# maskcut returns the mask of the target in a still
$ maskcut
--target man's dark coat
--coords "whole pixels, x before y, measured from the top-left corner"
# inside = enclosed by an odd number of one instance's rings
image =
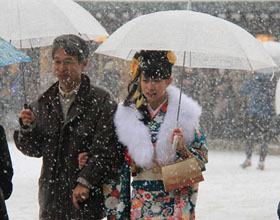
[[[102,184],[115,175],[119,166],[122,162],[123,155],[115,133],[113,118],[117,106],[111,95],[105,90],[99,87],[91,85],[88,76],[82,75],[81,85],[76,98],[70,107],[64,123],[59,97],[58,81],[52,86],[34,102],[30,106],[35,115],[36,120],[34,128],[25,130],[15,131],[14,137],[17,148],[26,155],[34,157],[43,157],[42,163],[41,175],[39,181],[39,192],[40,220],[83,220],[102,219],[104,216],[104,200],[102,188]],[[76,210],[72,202],[72,193],[77,183],[76,181],[78,177],[82,177],[88,181],[92,186],[90,193],[90,198],[81,204],[81,209]],[[78,167],[78,154],[82,152],[90,152],[90,159],[81,171]]]

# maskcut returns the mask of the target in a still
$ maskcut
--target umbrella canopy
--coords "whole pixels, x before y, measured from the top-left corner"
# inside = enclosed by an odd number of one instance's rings
[[[78,4],[71,0],[0,0],[0,36],[18,48],[31,48],[51,45],[54,38],[62,34],[75,34],[80,36],[86,40],[93,40],[107,36],[109,34],[92,15]]]
[[[260,73],[266,74],[270,74],[274,72],[278,72],[280,69],[280,44],[279,42],[271,41],[266,41],[262,42],[263,46],[267,52],[272,58],[276,64],[278,66],[270,68],[265,68],[257,71]]]
[[[234,24],[223,19],[212,16],[208,14],[186,10],[173,10],[169,11],[162,11],[140,16],[130,21],[119,28],[106,40],[96,49],[96,53],[130,60],[137,50],[172,50],[177,56],[177,65],[183,65],[184,60],[184,67],[197,68],[216,68],[229,69],[248,70],[253,71],[259,69],[276,66],[274,62],[262,45],[263,44],[245,30]]]
[[[263,42],[263,44],[264,47],[271,56],[277,65],[280,66],[280,44],[279,42],[271,41],[267,41]]]
[[[266,49],[273,59],[278,66],[278,68],[269,68],[261,71],[259,72],[264,72],[266,73],[274,71],[279,71],[280,65],[280,44],[279,42],[271,41],[266,41],[262,43],[265,49]],[[277,80],[275,92],[275,111],[278,116],[280,113],[280,78],[277,79]]]
[[[4,39],[0,38],[0,66],[3,66],[15,63],[31,61],[32,59],[25,54],[18,50],[16,48],[6,41]]]

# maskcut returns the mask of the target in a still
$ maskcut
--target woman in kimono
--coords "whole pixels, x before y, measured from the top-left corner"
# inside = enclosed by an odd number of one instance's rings
[[[176,60],[176,58],[172,52],[162,51],[141,51],[135,54],[131,67],[132,73],[132,80],[128,87],[128,95],[124,102],[119,104],[115,117],[115,125],[119,140],[127,149],[126,162],[130,165],[133,178],[132,184],[131,207],[130,219],[195,219],[195,207],[198,189],[198,184],[191,185],[171,192],[166,192],[162,181],[161,168],[165,163],[172,146],[174,136],[177,135],[178,139],[176,150],[171,156],[168,162],[173,162],[178,159],[188,157],[192,155],[196,156],[200,161],[207,162],[207,148],[205,138],[202,131],[199,127],[199,120],[201,112],[201,107],[193,100],[185,95],[182,95],[180,117],[178,129],[176,126],[176,122],[180,91],[175,87],[171,85],[172,79],[171,75],[172,67]],[[122,183],[117,189],[123,190]],[[119,205],[118,213],[123,210]],[[115,193],[121,198],[122,194]],[[120,175],[123,181],[124,175]],[[117,213],[116,218],[121,216]]]
[[[131,66],[132,74],[132,79],[128,87],[128,95],[124,102],[119,104],[115,117],[115,125],[119,140],[127,149],[126,156],[126,163],[120,173],[120,181],[113,184],[104,185],[105,203],[108,219],[139,219],[143,220],[154,219],[165,219],[169,220],[174,219],[195,219],[195,208],[198,189],[198,184],[191,185],[171,192],[166,192],[164,188],[161,172],[161,168],[165,163],[171,150],[173,139],[176,134],[178,138],[176,152],[172,153],[168,162],[170,163],[183,158],[183,159],[193,155],[205,164],[207,161],[207,150],[206,141],[202,131],[199,127],[199,120],[201,112],[201,107],[192,99],[182,94],[179,125],[176,129],[176,123],[179,99],[180,93],[179,89],[171,85],[172,79],[171,75],[172,67],[176,60],[176,58],[172,52],[162,51],[141,51],[134,55]],[[130,180],[130,174],[133,178],[132,183]],[[130,190],[131,188],[132,194],[130,199]]]

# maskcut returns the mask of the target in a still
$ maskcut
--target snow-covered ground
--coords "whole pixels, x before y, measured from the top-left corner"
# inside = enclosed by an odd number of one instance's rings
[[[220,152],[215,150],[209,150],[209,162],[207,166],[207,171],[204,173],[205,181],[200,184],[196,213],[198,220],[258,220],[265,219],[270,220],[277,219],[276,213],[278,202],[280,199],[280,175],[279,171],[280,163],[280,155],[268,155],[264,172],[256,169],[258,157],[254,154],[253,166],[245,170],[240,168],[239,165],[244,159],[244,153],[227,151]],[[11,220],[34,220],[38,219],[38,207],[37,196],[38,188],[37,184],[41,165],[41,159],[31,158],[25,156],[18,151],[12,142],[9,142],[10,152],[12,157],[15,174],[13,179],[14,189],[12,196],[7,202],[7,206],[9,214]]]
[[[278,219],[276,211],[277,211],[278,202],[280,201],[280,174],[279,170],[280,166],[280,155],[268,155],[265,165],[265,171],[257,170],[256,168],[258,161],[258,156],[254,154],[252,167],[245,169],[240,168],[239,164],[243,162],[245,158],[245,154],[242,152],[225,152],[209,151],[209,163],[207,167],[207,171],[204,173],[205,181],[200,184],[200,189],[198,199],[196,212],[197,220],[260,220],[264,219],[271,220]]]

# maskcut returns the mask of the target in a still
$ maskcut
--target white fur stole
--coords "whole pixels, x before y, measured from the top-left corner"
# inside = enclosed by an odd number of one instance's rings
[[[149,128],[140,121],[142,117],[139,111],[133,106],[123,106],[123,103],[119,103],[114,121],[116,126],[116,130],[120,142],[126,146],[127,146],[129,154],[138,166],[145,168],[149,168],[153,164],[154,148],[151,141],[151,136],[149,132]],[[171,141],[171,136],[173,131],[176,126],[176,123],[180,92],[179,89],[173,86],[167,87],[168,101],[167,111],[165,116],[164,121],[161,125],[157,138],[157,143],[155,148],[156,152],[156,159],[158,163],[163,164],[167,158],[172,146]],[[179,121],[179,127],[183,133],[185,142],[189,144],[193,141],[195,130],[198,126],[201,113],[201,108],[198,103],[186,95],[182,94]],[[168,161],[171,162],[175,160],[175,152]]]

